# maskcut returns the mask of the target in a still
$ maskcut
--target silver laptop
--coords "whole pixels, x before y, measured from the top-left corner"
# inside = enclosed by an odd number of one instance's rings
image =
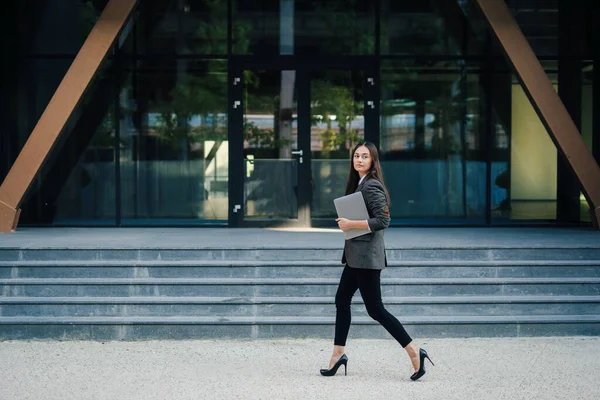
[[[360,191],[338,198],[334,199],[334,205],[336,209],[338,217],[353,220],[368,220],[369,218],[368,212],[366,206],[362,193]],[[371,233],[368,229],[351,229],[344,232],[344,239],[347,240],[359,236]]]

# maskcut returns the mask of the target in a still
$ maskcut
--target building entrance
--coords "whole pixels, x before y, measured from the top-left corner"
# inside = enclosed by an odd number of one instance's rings
[[[230,226],[301,226],[330,225],[335,215],[333,199],[343,195],[348,175],[350,152],[355,143],[376,135],[377,127],[376,75],[367,68],[344,68],[334,64],[323,68],[313,65],[295,65],[284,61],[279,69],[266,65],[240,65],[230,73],[231,96],[230,115],[230,137],[232,148],[230,158]]]

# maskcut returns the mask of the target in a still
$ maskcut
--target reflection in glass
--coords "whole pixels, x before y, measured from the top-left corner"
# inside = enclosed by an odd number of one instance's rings
[[[381,54],[388,55],[457,55],[461,54],[462,33],[464,29],[461,18],[449,19],[450,14],[446,9],[449,3],[454,3],[449,6],[458,7],[455,1],[440,0],[407,1],[381,0]],[[462,10],[458,9],[453,11],[462,14]],[[443,4],[444,8],[440,8]]]
[[[280,25],[282,20],[289,21],[291,12],[293,18],[293,1],[271,0],[234,0],[232,3],[233,10],[232,11],[232,50],[234,54],[276,55],[280,53],[281,37],[287,29],[280,30]],[[284,3],[284,7],[280,8],[281,3]],[[291,8],[286,5],[291,2]],[[289,51],[281,54],[290,54]]]
[[[244,154],[245,158],[244,189],[245,217],[255,219],[298,219],[298,158],[292,155],[292,150],[298,147],[296,86],[295,81],[295,71],[244,71]]]
[[[238,1],[233,1],[233,20],[232,24],[233,42],[233,54],[276,55],[307,54],[313,56],[317,54],[329,55],[333,54],[344,55],[367,55],[375,53],[375,3],[355,0],[324,0],[320,1],[302,0]]]
[[[557,173],[557,150],[555,146],[520,84],[514,78],[511,87],[510,152],[509,167],[510,205],[504,215],[509,219],[515,220],[532,219],[552,220],[556,219]]]
[[[77,117],[70,120],[65,127],[65,132],[49,156],[40,173],[36,178],[24,205],[20,221],[25,224],[114,224],[115,212],[115,197],[114,175],[115,162],[114,149],[115,133],[114,110],[115,80],[119,79],[112,63],[108,62],[100,68],[80,102],[74,113]],[[46,73],[31,73],[32,69],[25,69],[24,73],[28,78],[23,82],[27,90],[23,90],[24,100],[30,105],[30,109],[23,109],[20,137],[24,142],[30,135],[67,70],[71,60],[38,60],[28,66],[34,70],[38,69]]]
[[[220,60],[202,61],[173,60],[154,63],[142,63],[134,73],[131,85],[124,88],[121,94],[121,157],[122,213],[125,224],[141,219],[224,220],[228,219],[228,156],[226,63]]]
[[[530,220],[555,220],[557,213],[557,149],[546,130],[523,89],[511,72],[504,66],[490,76],[494,86],[492,118],[493,122],[491,163],[492,169],[491,183],[492,189],[491,215],[494,220],[504,222]],[[555,68],[555,62],[546,62],[546,67]],[[551,81],[556,83],[556,74],[549,74]]]
[[[137,51],[141,54],[174,53],[180,55],[191,54],[214,55],[227,55],[227,0],[161,0],[149,2],[140,2],[138,11],[140,16],[136,21],[137,25]]]
[[[311,128],[312,174],[313,198],[311,206],[311,214],[313,218],[328,218],[335,217],[335,210],[333,206],[333,199],[344,195],[349,168],[350,153],[355,144],[364,139],[364,96],[363,87],[364,73],[360,71],[320,71],[314,73],[311,80]]]
[[[14,139],[18,144],[18,151],[20,151],[32,132],[50,101],[70,67],[74,59],[66,58],[68,59],[43,59],[25,60],[20,63],[19,75],[18,79],[20,88],[19,94],[21,103],[19,110],[18,137]]]
[[[294,24],[297,54],[305,54],[313,56],[317,54],[330,55],[334,54],[341,55],[369,55],[375,53],[375,2],[354,0],[323,0],[319,1],[305,0],[295,0],[296,8]]]
[[[517,23],[526,37],[528,43],[537,56],[558,56],[559,21],[558,1],[541,1],[538,6],[532,7],[532,3],[525,1],[512,1],[507,3]]]
[[[22,2],[18,2],[22,14],[21,18],[26,19],[20,21],[21,28],[18,33],[19,41],[23,45],[21,49],[23,54],[56,55],[56,54],[74,56],[78,53],[109,0],[81,0],[77,1],[54,2],[50,1],[29,4]],[[12,36],[17,32],[11,32]]]
[[[91,142],[84,152],[79,162],[74,164],[74,168],[70,172],[69,176],[61,191],[56,202],[56,214],[54,220],[54,224],[75,224],[104,223],[110,225],[114,224],[116,214],[115,158],[114,144],[115,136],[114,109],[111,107],[107,115],[97,130]],[[72,158],[80,155],[71,154]],[[62,158],[62,162],[66,164],[66,160]]]
[[[505,219],[510,216],[510,164],[509,160],[510,156],[510,114],[507,115],[500,109],[493,108],[491,117],[493,120],[492,143],[491,166],[491,218]]]
[[[392,201],[390,211],[393,218],[483,218],[485,209],[485,180],[486,166],[481,150],[482,125],[480,118],[481,97],[478,76],[462,62],[417,63],[408,61],[403,63],[388,63],[382,71],[382,95],[380,148],[383,172]]]

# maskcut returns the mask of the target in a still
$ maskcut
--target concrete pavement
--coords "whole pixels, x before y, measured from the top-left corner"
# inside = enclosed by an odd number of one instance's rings
[[[419,339],[414,342],[427,349],[436,366],[427,365],[427,374],[418,382],[410,382],[411,367],[405,352],[392,340],[367,340],[350,338],[346,350],[349,360],[347,377],[341,369],[336,377],[329,378],[321,377],[317,369],[326,366],[331,350],[331,340],[221,340],[112,342],[66,341],[0,341],[0,400],[41,399],[289,399],[519,399],[600,399],[600,338],[578,337],[551,338],[483,339]]]

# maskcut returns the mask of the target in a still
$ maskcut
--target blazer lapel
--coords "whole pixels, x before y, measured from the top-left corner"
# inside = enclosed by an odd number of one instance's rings
[[[366,182],[367,178],[366,178],[356,187],[358,188],[354,191],[357,192],[362,190],[364,185]]]

